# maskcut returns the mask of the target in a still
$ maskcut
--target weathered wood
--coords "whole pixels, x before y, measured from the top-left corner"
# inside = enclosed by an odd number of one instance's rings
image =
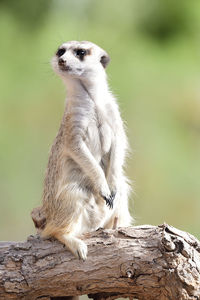
[[[44,300],[53,298],[87,294],[95,299],[126,297],[149,300],[160,300],[171,299],[175,300],[200,299],[200,242],[189,234],[178,230],[168,225],[164,224],[158,227],[149,225],[109,230],[100,230],[88,234],[83,237],[89,248],[88,259],[84,262],[77,259],[60,243],[55,240],[42,240],[38,235],[29,237],[26,242],[0,242],[0,299],[25,299],[29,300],[38,299]]]

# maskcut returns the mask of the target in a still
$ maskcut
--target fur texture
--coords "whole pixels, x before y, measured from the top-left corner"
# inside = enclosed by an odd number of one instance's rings
[[[105,68],[109,61],[109,56],[103,49],[90,42],[83,42],[71,41],[61,45],[52,60],[53,69],[62,79],[67,87],[68,93],[64,114],[59,130],[51,149],[44,183],[43,204],[47,220],[46,226],[42,233],[43,236],[53,236],[62,242],[76,256],[84,260],[87,256],[87,245],[78,237],[82,234],[89,231],[96,230],[100,227],[107,228],[112,228],[117,217],[117,226],[130,226],[131,219],[128,209],[128,198],[129,186],[123,170],[125,156],[128,144],[123,124],[116,101],[109,90],[106,77]]]

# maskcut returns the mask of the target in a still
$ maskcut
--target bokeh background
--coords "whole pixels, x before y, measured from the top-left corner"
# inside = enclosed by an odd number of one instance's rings
[[[70,40],[91,40],[107,50],[111,57],[111,62],[107,70],[110,87],[118,98],[121,111],[126,124],[132,151],[128,157],[127,171],[133,183],[135,194],[131,196],[130,207],[137,224],[160,224],[165,221],[179,228],[190,232],[200,238],[200,60],[200,2],[196,0],[122,0],[36,0],[0,0],[0,147],[0,240],[22,240],[35,231],[30,216],[30,210],[41,203],[43,179],[50,146],[57,132],[64,108],[65,90],[61,80],[52,72],[49,61],[60,43]]]

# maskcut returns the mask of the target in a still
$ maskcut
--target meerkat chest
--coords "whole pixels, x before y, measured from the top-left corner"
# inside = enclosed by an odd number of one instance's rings
[[[95,107],[93,116],[89,121],[87,131],[87,139],[88,145],[93,154],[98,156],[99,155],[101,156],[109,152],[111,147],[112,141],[114,137],[114,134],[112,126],[110,120],[112,116],[108,116],[108,114],[106,110],[102,110],[96,107]]]

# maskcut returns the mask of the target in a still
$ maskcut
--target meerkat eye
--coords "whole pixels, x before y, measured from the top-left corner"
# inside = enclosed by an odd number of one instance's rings
[[[75,52],[76,56],[82,57],[86,55],[86,50],[82,49],[76,49]]]
[[[62,48],[58,49],[58,50],[56,54],[59,58],[60,57],[66,52],[66,49]]]

